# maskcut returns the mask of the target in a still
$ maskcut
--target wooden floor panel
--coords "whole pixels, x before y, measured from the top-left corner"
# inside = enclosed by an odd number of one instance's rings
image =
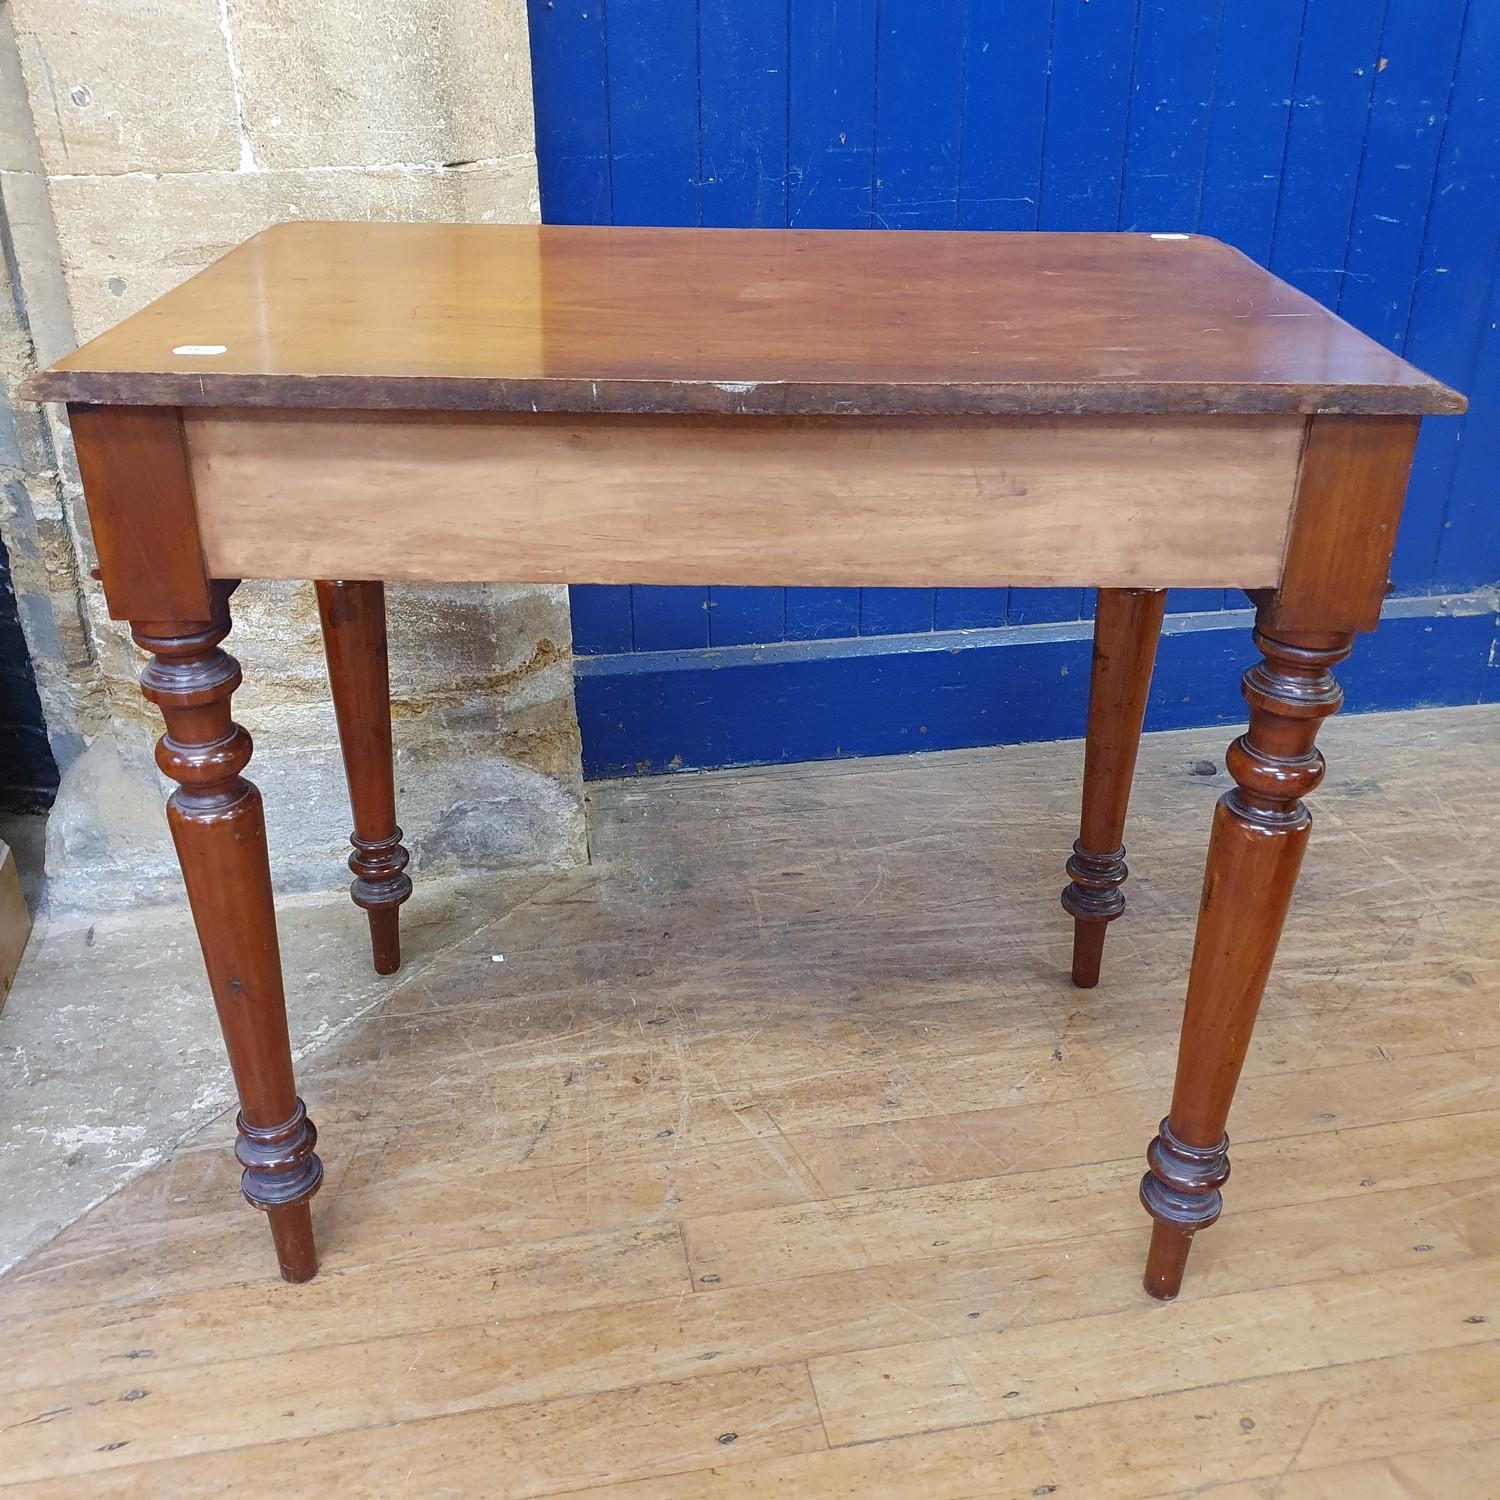
[[[1289,1472],[1271,1479],[1247,1481],[1182,1492],[1170,1500],[1197,1500],[1205,1495],[1214,1500],[1365,1500],[1450,1500],[1454,1497],[1490,1495],[1496,1490],[1495,1475],[1500,1472],[1500,1438],[1417,1453],[1332,1464],[1326,1468]]]
[[[1199,1238],[1182,1301],[1160,1307],[1138,1285],[1147,1223],[1135,1199],[1141,1152],[1167,1099],[1208,811],[1225,778],[1199,774],[1223,733],[1158,736],[1144,746],[1131,829],[1131,911],[1112,930],[1100,989],[1079,993],[1066,983],[1066,921],[1055,904],[1077,799],[1077,745],[596,787],[592,867],[548,882],[300,1070],[329,1171],[315,1208],[325,1272],[302,1289],[274,1281],[263,1227],[236,1199],[227,1119],[103,1204],[0,1282],[0,1494],[216,1496],[236,1487],[311,1495],[981,1495],[1318,1500],[1325,1496],[1483,1495],[1500,1453],[1500,919],[1500,901],[1473,851],[1500,837],[1494,709],[1335,721],[1307,869],[1231,1124],[1234,1168],[1222,1224]]]
[[[774,1460],[742,1472],[693,1470],[675,1477],[586,1489],[596,1500],[768,1500],[778,1496],[857,1497],[915,1494],[953,1500],[963,1497],[1087,1496],[1089,1500],[1152,1500],[1164,1494],[1211,1495],[1224,1475],[1237,1475],[1267,1480],[1263,1493],[1278,1500],[1281,1478],[1357,1460],[1392,1459],[1451,1446],[1488,1443],[1495,1429],[1495,1386],[1500,1377],[1500,1352],[1492,1343],[1173,1392],[1169,1395],[1080,1407],[1038,1418],[982,1424]]]

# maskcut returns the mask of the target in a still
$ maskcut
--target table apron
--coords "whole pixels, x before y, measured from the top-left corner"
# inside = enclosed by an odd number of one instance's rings
[[[1280,579],[1307,419],[1295,416],[1212,416],[867,419],[243,410],[196,408],[182,414],[204,560],[211,576],[238,578],[330,577],[410,580],[856,586],[1275,586]]]

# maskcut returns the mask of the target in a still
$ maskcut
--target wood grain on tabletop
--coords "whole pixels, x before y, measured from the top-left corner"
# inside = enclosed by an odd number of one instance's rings
[[[28,397],[71,402],[504,410],[815,413],[1441,412],[1462,410],[1463,400],[1223,243],[1199,236],[809,231],[288,222],[262,232],[199,274],[26,383]]]

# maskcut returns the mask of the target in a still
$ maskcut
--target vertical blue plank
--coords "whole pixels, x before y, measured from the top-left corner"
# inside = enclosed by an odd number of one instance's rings
[[[863,636],[929,632],[933,627],[934,591],[928,589],[883,588],[865,588],[860,590],[859,633]]]
[[[1387,347],[1398,347],[1404,334],[1420,258],[1467,0],[1426,0],[1420,7],[1392,5],[1384,30],[1354,212],[1353,229],[1338,312]]]
[[[1013,625],[1066,622],[1084,618],[1085,590],[1049,588],[1013,588],[1010,593],[1007,623]]]
[[[618,224],[697,226],[701,215],[697,0],[609,0],[605,10],[608,55],[613,221]],[[641,651],[703,646],[708,640],[708,594],[706,588],[649,588],[633,587],[634,650]]]
[[[859,635],[859,590],[855,588],[790,588],[785,591],[786,599],[785,633],[788,640],[818,640],[852,638]]]
[[[747,227],[782,227],[787,221],[788,119],[788,0],[759,0],[749,7],[735,0],[700,0],[699,33],[699,85],[701,105],[702,223],[706,226]]]
[[[1117,227],[1125,146],[1137,0],[1057,0],[1054,19],[1039,224],[1043,230],[1112,230]]]
[[[1224,5],[1198,230],[1226,241],[1263,265],[1269,262],[1290,118],[1291,100],[1302,35],[1303,12],[1309,0],[1224,0]]]
[[[1168,590],[1166,609],[1170,613],[1187,613],[1218,610],[1227,607],[1234,602],[1227,597],[1227,591],[1220,589],[1178,587]]]
[[[544,221],[551,223],[610,223],[611,152],[609,135],[608,82],[602,0],[584,5],[555,7],[550,0],[528,0],[528,8],[540,199]]]
[[[1208,143],[1221,10],[1219,3],[1184,6],[1175,0],[1141,0],[1120,211],[1121,229],[1178,232],[1193,230],[1198,217]],[[1223,590],[1179,589],[1171,591],[1167,607],[1176,612],[1222,608]]]
[[[1434,189],[1427,207],[1424,253],[1404,353],[1447,380],[1461,382],[1473,367],[1484,326],[1474,314],[1485,302],[1495,263],[1495,236],[1500,233],[1500,113],[1494,83],[1500,76],[1500,10],[1489,0],[1471,0],[1464,23]],[[1454,423],[1436,424],[1451,432]]]
[[[1466,393],[1478,379],[1486,325],[1479,313],[1488,303],[1500,239],[1500,109],[1496,106],[1495,79],[1500,76],[1500,8],[1491,3],[1469,4],[1435,186],[1428,209],[1426,239],[1404,350],[1406,357]],[[1443,543],[1453,530],[1444,524],[1472,506],[1489,502],[1486,495],[1454,488],[1459,452],[1479,433],[1500,421],[1500,413],[1474,402],[1465,418],[1424,421],[1391,573],[1399,591],[1419,594],[1433,587],[1456,587],[1486,565],[1490,581],[1500,574],[1495,558],[1461,557]]]
[[[1052,27],[1052,5],[1041,0],[969,0],[959,181],[958,228],[977,230],[1030,230],[1036,227],[1040,192],[1042,149]]]
[[[788,208],[788,0],[761,0],[749,7],[732,0],[699,0],[699,69],[702,225],[713,227],[785,227]],[[709,590],[709,636],[712,646],[779,641],[783,636],[786,591],[779,588],[713,588]]]
[[[1316,0],[1307,7],[1271,260],[1272,270],[1328,306],[1336,306],[1343,277],[1386,0]]]
[[[788,220],[796,228],[868,228],[871,223],[874,147],[877,0],[840,0],[839,4],[792,3],[789,16],[788,169]],[[850,638],[859,634],[859,590],[853,589],[790,588],[785,591],[786,638],[804,640]]]
[[[937,630],[976,629],[1001,626],[1007,624],[1010,590],[1005,588],[950,588],[935,590],[933,629]]]
[[[715,586],[709,589],[708,627],[710,644],[716,646],[768,643],[783,640],[785,617],[785,589],[769,587]]]
[[[632,590],[634,629],[634,648],[637,652],[699,648],[709,645],[709,623],[708,592],[705,588],[672,586],[634,586]]]
[[[1500,474],[1500,258],[1497,254],[1488,305],[1481,321],[1482,339],[1478,360],[1467,390],[1471,404],[1453,472],[1449,503],[1440,533],[1435,570],[1438,587],[1445,589],[1468,589],[1500,581],[1500,505],[1496,501],[1497,478]]]
[[[1195,229],[1199,211],[1214,91],[1221,5],[1217,3],[1182,5],[1179,0],[1141,0],[1119,227],[1129,230],[1186,232]]]
[[[1050,76],[1038,225],[1043,230],[1113,230],[1118,227],[1132,75],[1137,0],[1056,0],[1052,31]],[[1084,602],[1082,589],[1012,590],[1009,615],[1011,624],[1081,619]]]
[[[877,0],[840,0],[836,3],[791,4],[788,112],[789,158],[789,224],[799,228],[864,228],[870,226],[874,143],[876,34]]]
[[[957,225],[966,230],[1034,230],[1037,224],[1052,31],[1052,4],[1031,0],[971,0],[968,6],[959,161]],[[1010,589],[938,589],[934,601],[934,629],[970,629],[1004,625],[1009,617]]]
[[[875,226],[884,229],[948,229],[956,224],[959,180],[959,143],[962,131],[966,4],[954,3],[935,7],[923,0],[880,0],[879,19],[873,201]],[[860,629],[862,636],[931,630],[935,606],[934,590],[865,589],[861,594]]]
[[[629,652],[632,648],[632,629],[631,590],[628,585],[572,585],[569,590],[574,653],[580,655]]]
[[[932,5],[929,0],[882,0],[879,11],[874,197],[874,219],[879,228],[953,228],[957,215],[960,140],[962,121],[965,4]]]
[[[613,223],[624,225],[697,225],[700,217],[700,162],[696,0],[609,0],[604,10],[607,47],[609,126],[612,160]]]

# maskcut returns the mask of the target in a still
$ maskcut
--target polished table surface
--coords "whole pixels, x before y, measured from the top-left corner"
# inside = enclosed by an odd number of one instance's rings
[[[1228,246],[1207,237],[1141,234],[901,233],[297,223],[266,230],[161,299],[33,379],[27,394],[50,400],[208,405],[598,412],[857,413],[1429,413],[1461,410],[1461,399]]]
[[[107,606],[150,654],[141,689],[166,720],[157,763],[179,785],[167,808],[242,1106],[237,1149],[245,1197],[267,1213],[283,1276],[305,1281],[317,1268],[309,1202],[322,1180],[316,1132],[294,1087],[260,794],[243,776],[252,745],[230,715],[240,667],[223,649],[235,579],[314,579],[354,819],[353,899],[368,912],[376,968],[399,966],[399,908],[412,889],[395,804],[383,588],[386,579],[653,583],[1097,586],[1082,812],[1061,904],[1074,920],[1073,982],[1097,984],[1106,927],[1124,911],[1124,820],[1168,586],[1244,587],[1256,604],[1255,661],[1241,677],[1250,723],[1225,756],[1232,785],[1214,811],[1171,1108],[1150,1145],[1139,1196],[1154,1222],[1144,1285],[1159,1299],[1177,1295],[1193,1236],[1218,1219],[1228,1167],[1226,1120],[1312,823],[1302,799],[1324,775],[1315,734],[1343,696],[1331,671],[1377,620],[1421,415],[1462,411],[1463,399],[1221,243],[1184,235],[720,231],[293,223],[272,229],[26,384],[27,396],[67,401]]]

